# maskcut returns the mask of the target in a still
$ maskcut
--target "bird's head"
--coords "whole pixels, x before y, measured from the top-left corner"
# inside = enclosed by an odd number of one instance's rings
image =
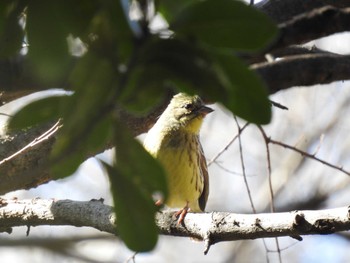
[[[167,109],[168,110],[168,114],[171,113],[174,121],[181,127],[185,129],[185,130],[189,132],[198,133],[201,125],[205,116],[214,110],[208,107],[207,107],[199,96],[195,95],[196,96],[191,96],[184,93],[179,93],[173,97]]]

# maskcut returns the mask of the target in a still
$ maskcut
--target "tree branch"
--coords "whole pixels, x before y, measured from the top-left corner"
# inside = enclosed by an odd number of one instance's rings
[[[2,183],[0,185],[0,194],[4,194],[10,191],[21,189],[28,189],[47,182],[52,179],[49,174],[48,163],[48,157],[56,138],[56,133],[58,129],[58,123],[46,123],[46,124],[17,132],[0,139],[0,179]]]
[[[301,235],[324,234],[330,234],[341,231],[350,230],[350,210],[348,206],[339,208],[314,211],[296,211],[284,213],[244,214],[238,214],[222,212],[200,213],[190,213],[186,215],[183,225],[177,225],[177,221],[173,217],[173,212],[160,212],[156,214],[156,222],[162,234],[167,235],[191,237],[205,241],[205,252],[208,252],[211,245],[224,241],[289,236],[302,241]],[[104,205],[102,200],[93,200],[86,202],[67,200],[52,200],[34,199],[30,200],[0,199],[0,223],[3,232],[10,232],[11,227],[24,226],[55,225],[67,225],[81,227],[91,227],[104,232],[115,234],[116,217],[111,206]]]
[[[254,63],[265,60],[265,54],[269,53],[279,57],[286,55],[291,55],[291,51],[297,52],[294,55],[300,54],[301,50],[299,47],[298,51],[295,46],[293,51],[290,46],[304,44],[310,41],[341,32],[350,31],[350,8],[338,9],[331,6],[327,6],[313,10],[307,13],[297,16],[286,22],[279,24],[279,35],[272,44],[258,54],[240,54],[242,58],[249,63]],[[326,53],[323,51],[314,49],[307,53]],[[301,52],[305,53],[305,49]],[[283,50],[287,49],[287,51]]]
[[[266,14],[272,18],[275,22],[280,23],[291,19],[291,18],[314,9],[322,7],[327,5],[331,5],[338,8],[343,8],[350,7],[350,2],[347,0],[336,0],[338,1],[330,0],[272,0],[274,1],[269,0],[265,0],[256,4],[255,7],[259,9]]]
[[[294,86],[308,86],[318,84],[324,84],[336,81],[350,79],[350,56],[345,56],[330,54],[306,54],[308,55],[290,56],[277,61],[261,63],[252,65],[251,69],[255,70],[263,79],[269,89],[269,93],[272,94],[284,89]]]
[[[350,25],[350,8],[338,9],[331,6],[328,6],[313,10],[309,13],[303,14],[279,25],[280,30],[280,34],[277,40],[268,49],[265,53],[274,50],[296,44],[303,44],[312,40],[331,35],[332,34],[350,30],[349,23]]]

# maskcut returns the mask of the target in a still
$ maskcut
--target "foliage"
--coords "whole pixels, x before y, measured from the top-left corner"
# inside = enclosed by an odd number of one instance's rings
[[[222,103],[235,114],[253,123],[267,124],[271,117],[270,105],[264,85],[257,76],[244,65],[234,54],[238,51],[253,52],[261,49],[274,38],[277,30],[273,23],[263,14],[239,1],[229,0],[209,0],[205,1],[185,0],[173,2],[169,0],[155,1],[155,14],[163,18],[170,27],[154,34],[148,26],[154,16],[146,11],[143,1],[135,1],[144,16],[137,21],[130,21],[128,1],[96,0],[72,1],[63,0],[43,1],[1,1],[0,8],[0,38],[5,45],[0,48],[0,55],[7,57],[16,56],[21,50],[23,40],[28,39],[29,68],[37,78],[49,88],[52,83],[64,83],[63,87],[72,91],[73,95],[47,98],[24,107],[11,121],[10,128],[23,128],[53,119],[63,118],[64,126],[52,154],[52,171],[60,178],[71,174],[89,153],[111,142],[116,145],[117,163],[112,165],[103,164],[109,175],[118,219],[118,230],[122,238],[131,249],[143,251],[152,249],[157,241],[156,228],[153,221],[155,211],[151,193],[160,192],[166,197],[167,189],[162,170],[132,137],[127,129],[114,114],[118,106],[136,114],[145,114],[162,98],[169,87],[177,91],[197,93]],[[71,40],[79,39],[87,51],[78,57],[70,51],[77,43]],[[17,22],[20,16],[23,26]],[[170,36],[164,38],[164,32]]]

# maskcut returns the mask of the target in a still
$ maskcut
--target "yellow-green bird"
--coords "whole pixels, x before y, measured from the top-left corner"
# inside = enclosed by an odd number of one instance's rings
[[[169,195],[164,203],[169,207],[182,209],[175,214],[178,216],[178,223],[181,223],[186,214],[189,210],[196,212],[204,211],[208,197],[209,189],[208,171],[206,161],[199,138],[199,132],[205,116],[213,110],[205,105],[199,96],[191,96],[184,93],[179,93],[173,97],[166,109],[155,124],[149,131],[144,142],[144,146],[148,152],[161,162],[164,167],[167,174]]]

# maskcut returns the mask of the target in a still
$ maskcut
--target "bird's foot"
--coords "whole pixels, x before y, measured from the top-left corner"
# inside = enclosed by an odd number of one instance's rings
[[[188,203],[184,208],[176,212],[174,215],[177,219],[177,225],[183,224],[182,223],[186,215],[190,210],[189,206],[188,208]]]
[[[155,205],[159,207],[163,205],[163,200],[160,199],[156,201],[155,204]]]

